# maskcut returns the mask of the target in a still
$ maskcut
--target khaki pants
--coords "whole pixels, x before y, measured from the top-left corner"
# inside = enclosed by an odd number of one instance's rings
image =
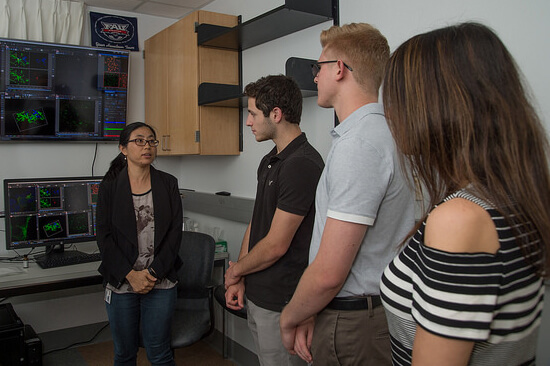
[[[316,316],[312,347],[313,366],[336,366],[340,365],[345,366],[355,365],[362,366],[378,366],[391,365],[391,349],[389,332],[383,305],[371,310],[344,311],[325,309]]]
[[[247,316],[249,328],[252,334],[261,366],[305,366],[306,362],[301,359],[296,355],[290,355],[282,343],[279,322],[281,313],[262,308],[256,305],[251,301],[247,299]]]

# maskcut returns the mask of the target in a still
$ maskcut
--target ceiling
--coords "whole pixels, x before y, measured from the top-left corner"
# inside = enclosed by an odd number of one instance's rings
[[[84,3],[89,6],[105,8],[106,9],[124,11],[176,19],[179,19],[190,13],[203,7],[214,0],[84,0]]]

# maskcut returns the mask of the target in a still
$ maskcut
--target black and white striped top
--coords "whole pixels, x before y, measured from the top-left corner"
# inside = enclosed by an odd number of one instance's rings
[[[425,222],[398,256],[386,267],[381,280],[381,293],[388,320],[392,345],[392,359],[394,365],[411,365],[414,337],[417,324],[435,334],[450,338],[475,341],[469,365],[531,365],[535,363],[537,338],[543,306],[544,283],[536,274],[534,268],[523,259],[522,251],[516,243],[512,230],[503,218],[493,207],[465,191],[460,191],[446,198],[446,200],[461,197],[478,204],[490,214],[498,232],[500,249],[496,254],[480,253],[452,253],[430,248],[424,245]]]

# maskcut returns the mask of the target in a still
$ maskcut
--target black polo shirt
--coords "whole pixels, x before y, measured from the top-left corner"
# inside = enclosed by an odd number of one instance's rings
[[[258,183],[249,239],[249,252],[262,239],[266,236],[269,231],[276,208],[305,217],[297,231],[286,254],[270,267],[258,272],[246,276],[246,297],[257,305],[263,308],[274,311],[280,311],[290,300],[301,276],[308,264],[309,249],[313,227],[315,210],[314,204],[316,187],[324,166],[322,157],[308,142],[304,132],[289,144],[284,150],[277,154],[276,147],[262,159],[257,172]]]

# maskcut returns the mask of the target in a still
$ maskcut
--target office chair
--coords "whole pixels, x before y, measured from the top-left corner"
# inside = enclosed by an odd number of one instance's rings
[[[239,310],[235,310],[231,309],[226,306],[225,293],[226,291],[223,283],[215,287],[214,296],[217,302],[221,305],[224,310],[243,319],[247,319],[247,315],[246,302],[245,303],[244,308]],[[226,312],[222,311],[222,354],[224,359],[227,358],[227,349],[226,334],[225,313]]]
[[[172,322],[171,347],[173,349],[189,346],[211,334],[214,329],[213,291],[214,287],[211,282],[215,250],[215,241],[210,235],[197,232],[183,231],[182,242],[179,251],[179,255],[183,262],[177,274],[178,278],[177,291],[177,300]],[[140,346],[143,347],[143,340],[140,333]]]
[[[231,309],[226,306],[225,293],[225,285],[223,284],[219,284],[221,285],[217,285],[214,291],[214,296],[217,301],[224,309],[232,314],[237,316],[243,319],[247,319],[247,317],[246,302],[244,308],[240,310],[235,310]]]
[[[172,349],[188,346],[210,335],[214,329],[213,290],[211,279],[214,261],[215,247],[215,240],[210,235],[197,232],[184,231],[179,254],[183,264],[178,272],[178,296],[172,326],[172,334],[171,345]]]

